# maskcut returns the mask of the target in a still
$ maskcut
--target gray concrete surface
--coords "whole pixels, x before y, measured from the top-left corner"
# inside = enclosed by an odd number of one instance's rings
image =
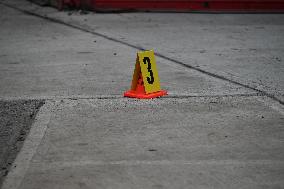
[[[130,88],[131,79],[136,59],[136,54],[137,50],[103,38],[79,31],[74,29],[21,13],[12,9],[0,5],[1,7],[1,18],[2,27],[0,31],[1,40],[0,55],[1,66],[0,71],[0,96],[8,98],[12,97],[41,98],[51,98],[55,96],[67,96],[121,95]],[[173,94],[189,95],[194,95],[243,94],[254,93],[256,92],[218,79],[206,77],[196,71],[188,70],[171,65],[169,61],[157,57],[160,78],[162,87]]]
[[[36,8],[26,4],[21,5],[26,10],[31,10],[41,15],[46,15],[51,18],[58,19],[76,26],[82,27],[90,31],[93,31],[135,46],[147,49],[153,48],[159,53],[167,57],[202,70],[222,76],[226,78],[265,92],[284,102],[283,72],[284,36],[284,14],[196,14],[182,13],[178,14],[166,13],[153,13],[149,14],[139,13],[103,14],[92,14],[82,15],[78,12],[56,12],[53,8],[48,9]]]
[[[78,12],[59,12],[52,8],[36,6],[27,1],[13,0],[0,0],[0,101],[10,102],[21,99],[42,99],[47,102],[40,110],[23,145],[4,182],[2,189],[37,188],[206,188],[284,188],[284,151],[283,146],[284,136],[283,77],[283,15],[262,14],[193,14],[145,13],[102,14],[90,13],[84,16]],[[154,49],[157,53],[157,61],[162,88],[168,90],[170,95],[159,99],[142,101],[122,98],[123,91],[129,89],[137,51],[140,48]]]
[[[284,188],[283,135],[284,115],[267,107],[255,97],[238,97],[210,98],[158,99],[150,101],[141,101],[124,99],[70,100],[59,101],[51,116],[46,133],[31,161],[19,188],[24,189],[49,188],[119,188],[123,189],[132,188],[248,188]],[[15,182],[20,181],[16,177]]]
[[[278,14],[273,15],[265,14],[167,14],[163,13],[149,14],[138,13],[132,14],[102,15],[83,15],[74,14],[69,17],[64,16],[64,13],[50,14],[53,18],[59,18],[69,23],[73,23],[77,25],[85,27],[87,25],[89,29],[121,40],[125,42],[145,48],[145,49],[154,48],[161,54],[168,57],[188,65],[213,73],[266,92],[284,101],[284,73],[283,63],[284,45],[284,14]]]

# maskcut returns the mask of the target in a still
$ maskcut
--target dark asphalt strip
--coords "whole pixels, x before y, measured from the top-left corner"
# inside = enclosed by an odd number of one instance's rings
[[[131,47],[138,50],[147,50],[142,47],[137,45],[136,45],[108,36],[104,34],[87,29],[80,26],[78,26],[65,22],[61,20],[42,15],[29,11],[20,9],[20,8],[1,2],[0,3],[3,5],[19,11],[25,14],[33,16],[40,18],[69,27],[75,29],[101,37],[117,43],[119,43],[129,47]],[[283,101],[272,94],[268,93],[270,92],[263,91],[247,84],[244,84],[225,77],[225,76],[220,75],[213,73],[207,71],[191,65],[189,65],[185,63],[180,61],[166,56],[160,53],[156,52],[155,53],[156,56],[172,62],[185,68],[197,71],[204,74],[221,80],[226,81],[245,88],[253,90],[266,96],[278,102],[283,105],[284,105],[284,101]]]
[[[3,181],[22,146],[30,130],[32,124],[40,107],[44,104],[44,100],[25,100],[3,101],[0,100],[0,188]]]

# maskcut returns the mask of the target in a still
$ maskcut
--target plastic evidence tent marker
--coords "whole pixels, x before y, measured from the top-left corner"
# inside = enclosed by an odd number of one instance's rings
[[[132,81],[131,88],[130,90],[125,92],[123,96],[127,97],[145,99],[154,98],[162,96],[167,95],[167,91],[161,89],[155,58],[153,50],[148,51],[142,51],[137,53],[137,57]]]

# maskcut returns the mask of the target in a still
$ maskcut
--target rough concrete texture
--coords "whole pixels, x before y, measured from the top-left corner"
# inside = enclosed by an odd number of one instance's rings
[[[20,149],[28,133],[32,123],[38,110],[44,101],[38,100],[19,100],[17,101],[0,101],[0,186],[3,180],[3,179],[7,174],[10,166],[13,162],[15,158],[17,153]]]
[[[155,48],[160,54],[194,67],[213,73],[269,93],[284,101],[284,70],[283,66],[284,42],[284,15],[280,14],[271,15],[263,14],[210,14],[175,14],[148,14],[139,13],[135,14],[100,15],[96,16],[90,15],[79,16],[75,14],[68,17],[54,15],[54,17],[63,19],[67,22],[75,23],[80,26],[87,25],[90,29],[138,46],[142,47],[146,49]],[[110,28],[116,28],[114,31]]]
[[[283,146],[284,136],[283,79],[283,40],[284,16],[280,14],[194,14],[144,13],[103,14],[75,12],[58,12],[56,9],[34,5],[26,1],[14,0],[0,0],[0,98],[9,102],[14,99],[47,99],[45,104],[41,109],[22,148],[4,182],[2,189],[63,188],[198,188],[247,188],[252,189],[271,188],[275,189],[284,188],[284,151]],[[142,48],[153,49],[157,52],[157,62],[162,88],[168,90],[170,95],[159,99],[142,101],[122,98],[123,91],[129,89],[137,51]]]
[[[112,41],[64,26],[45,20],[30,16],[0,5],[2,14],[0,18],[2,25],[0,32],[0,36],[1,44],[0,48],[1,52],[0,59],[1,63],[0,72],[0,86],[3,90],[0,91],[0,96],[9,98],[10,97],[45,98],[44,97],[82,95],[86,96],[101,95],[122,95],[124,91],[129,90],[136,59],[136,54],[137,50]],[[168,90],[173,94],[193,95],[200,94],[204,95],[231,94],[241,94],[254,93],[256,92],[228,82],[213,78],[204,77],[203,74],[190,70],[184,70],[173,65],[168,61],[157,57],[160,78],[162,87]]]
[[[132,188],[224,188],[284,188],[283,136],[284,115],[265,106],[254,97],[248,98],[241,98],[207,98],[161,99],[149,101],[142,101],[122,99],[78,100],[66,100],[59,102],[49,123],[45,136],[42,141],[19,188],[23,189],[50,188],[119,188],[123,189]]]
[[[202,70],[207,71],[265,92],[284,102],[283,70],[284,38],[284,14],[196,14],[182,13],[178,14],[166,13],[148,13],[95,14],[92,13],[83,15],[78,12],[55,12],[54,9],[37,9],[25,3],[21,5],[26,10],[31,10],[41,15],[46,15],[51,18],[57,19],[73,25],[85,28],[86,30],[93,31],[135,46],[150,49],[154,48],[160,54],[167,57]]]

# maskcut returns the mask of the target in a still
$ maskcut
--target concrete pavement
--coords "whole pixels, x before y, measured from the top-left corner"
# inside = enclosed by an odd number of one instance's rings
[[[122,188],[248,188],[283,188],[284,184],[283,180],[284,172],[283,130],[284,118],[282,114],[266,106],[256,97],[221,97],[198,98],[170,99],[159,99],[148,101],[142,101],[123,99],[64,100],[54,102],[53,109],[47,108],[38,115],[40,120],[44,116],[48,116],[40,125],[36,122],[34,129],[46,130],[42,140],[33,140],[36,146],[23,149],[15,163],[16,168],[11,171],[7,178],[3,188],[18,188],[25,189],[48,188]],[[34,156],[29,153],[35,151]]]
[[[150,14],[138,13],[104,14],[89,14],[83,15],[78,12],[71,12],[67,17],[66,12],[57,12],[50,8],[39,8],[23,2],[19,4],[16,0],[15,4],[25,10],[77,27],[90,32],[105,36],[127,46],[138,48],[150,49],[153,48],[163,57],[171,60],[171,64],[186,65],[194,69],[213,74],[254,89],[262,91],[275,98],[283,102],[283,71],[283,58],[284,18],[283,14],[195,14],[181,13],[177,14],[165,13],[154,13]],[[14,0],[8,2],[13,5]]]
[[[283,61],[282,15],[237,15],[135,13],[125,14],[93,14],[82,15],[77,12],[57,12],[54,8],[39,7],[28,2],[15,0],[9,1],[0,2],[0,51],[0,99],[12,102],[17,99],[43,99],[46,103],[40,110],[22,149],[11,168],[2,188],[174,188],[284,188],[284,151],[283,147],[284,131],[283,85]],[[123,91],[129,89],[136,56],[137,48],[154,48],[158,53],[157,60],[162,87],[168,90],[171,95],[159,99],[142,101],[122,98]],[[270,56],[277,57],[272,62]],[[262,84],[258,78],[263,78]]]
[[[3,6],[1,5],[2,15],[1,44],[1,77],[0,86],[3,90],[0,91],[0,96],[8,98],[14,97],[31,98],[47,98],[58,97],[106,95],[120,95],[129,88],[136,59],[136,54],[137,50],[104,38],[80,31],[45,20],[30,16]],[[240,94],[256,93],[258,92],[238,86],[226,81],[205,76],[198,72],[173,65],[170,61],[157,57],[160,78],[162,87],[168,90],[171,94],[189,95]],[[13,85],[6,85],[10,83]]]

